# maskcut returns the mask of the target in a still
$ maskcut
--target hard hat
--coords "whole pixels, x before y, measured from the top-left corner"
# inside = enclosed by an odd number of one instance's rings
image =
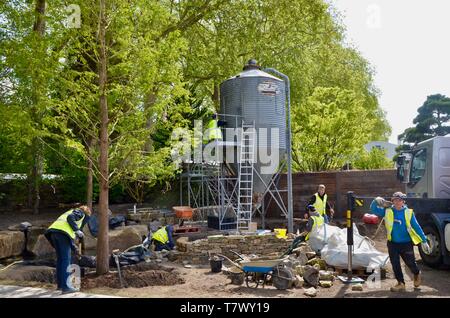
[[[401,199],[402,200],[406,200],[407,196],[404,193],[400,192],[395,192],[392,196],[392,200],[393,200],[397,198]]]

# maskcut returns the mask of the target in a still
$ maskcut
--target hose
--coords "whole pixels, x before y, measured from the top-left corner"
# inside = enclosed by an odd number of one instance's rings
[[[12,266],[16,264],[23,263],[25,262],[22,260],[20,261],[15,261],[5,267],[1,269],[0,270],[1,271],[5,270]]]

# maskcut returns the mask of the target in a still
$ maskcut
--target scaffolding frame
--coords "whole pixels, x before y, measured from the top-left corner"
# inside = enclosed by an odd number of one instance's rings
[[[180,181],[180,204],[183,205],[183,183],[187,184],[187,201],[188,205],[194,208],[204,208],[210,207],[214,214],[218,215],[219,223],[219,230],[230,230],[230,226],[237,228],[237,222],[239,210],[238,204],[239,200],[239,176],[233,175],[233,171],[224,160],[219,160],[219,152],[216,147],[216,164],[218,168],[215,173],[211,174],[207,168],[210,163],[186,163],[185,172],[181,174]],[[272,68],[266,68],[264,71],[273,73],[282,77],[285,81],[285,89],[287,104],[287,150],[286,157],[281,164],[267,184],[253,165],[252,170],[257,178],[261,180],[265,186],[265,190],[258,203],[252,206],[251,218],[256,213],[260,214],[263,228],[265,228],[265,221],[268,208],[273,200],[287,220],[289,232],[293,233],[293,207],[292,184],[291,124],[290,111],[290,82],[288,76]],[[218,114],[218,118],[222,118],[233,117],[235,121],[235,127],[240,129],[242,135],[242,131],[243,117],[238,115]],[[281,174],[287,167],[287,189],[280,189],[279,184]],[[287,193],[287,206],[284,202],[282,193]],[[196,174],[190,172],[195,169],[199,169],[200,173]],[[235,220],[231,222],[226,217],[231,215]],[[240,161],[236,170],[240,172]],[[239,141],[235,145],[237,150],[239,147]],[[266,204],[266,196],[268,199]]]

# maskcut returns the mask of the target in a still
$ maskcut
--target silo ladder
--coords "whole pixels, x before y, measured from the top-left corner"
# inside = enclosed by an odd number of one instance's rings
[[[253,169],[255,150],[254,148],[255,144],[255,127],[254,122],[251,124],[245,124],[243,121],[240,148],[240,153],[239,176],[238,200],[237,219],[237,231],[248,230],[251,221],[252,211],[253,181]]]

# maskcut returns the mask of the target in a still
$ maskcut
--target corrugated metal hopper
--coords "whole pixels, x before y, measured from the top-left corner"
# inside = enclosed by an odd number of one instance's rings
[[[254,172],[253,179],[253,191],[256,198],[266,190],[266,186],[272,177],[278,170],[280,163],[285,157],[287,147],[286,140],[286,108],[285,81],[260,70],[255,61],[251,59],[241,73],[223,82],[220,86],[220,113],[226,115],[220,119],[226,121],[224,139],[228,142],[235,142],[235,146],[229,146],[225,148],[225,159],[236,174],[238,174],[238,167],[237,163],[239,156],[239,137],[230,140],[236,128],[242,127],[242,122],[249,123],[254,123],[258,142],[255,145],[255,160],[254,167],[261,177]],[[265,162],[269,157],[264,157],[265,153],[271,155],[271,147],[278,155],[277,162]],[[234,154],[231,158],[230,153]]]

